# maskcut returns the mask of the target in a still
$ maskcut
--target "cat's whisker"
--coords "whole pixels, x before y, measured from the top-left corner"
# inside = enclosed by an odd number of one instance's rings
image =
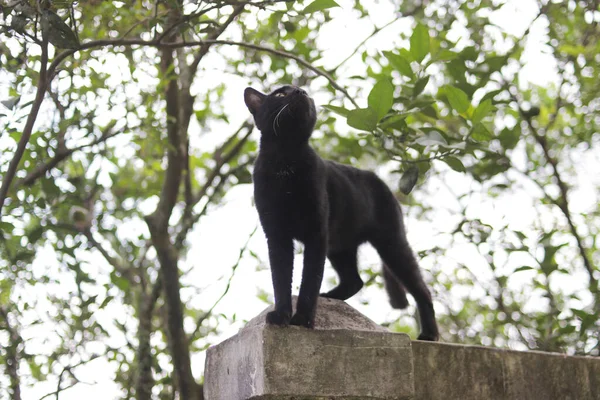
[[[273,129],[275,134],[278,135],[275,126],[276,123],[278,128],[279,126],[279,118],[282,112],[288,107],[289,103],[287,104],[285,104],[279,111],[275,117],[273,123]]]

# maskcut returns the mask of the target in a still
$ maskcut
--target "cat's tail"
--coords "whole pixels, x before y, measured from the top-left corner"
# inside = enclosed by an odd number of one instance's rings
[[[390,303],[393,308],[398,309],[403,309],[407,307],[409,303],[406,294],[406,290],[402,284],[394,275],[390,270],[388,266],[384,262],[382,269],[383,276],[384,280],[384,285],[389,297]]]

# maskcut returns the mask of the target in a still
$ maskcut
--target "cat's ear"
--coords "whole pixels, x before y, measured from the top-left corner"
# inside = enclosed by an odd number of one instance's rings
[[[252,114],[255,115],[256,113],[262,105],[266,95],[250,87],[247,87],[244,92],[244,97],[245,103]]]

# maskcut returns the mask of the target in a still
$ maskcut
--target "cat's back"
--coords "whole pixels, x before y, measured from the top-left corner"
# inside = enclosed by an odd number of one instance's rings
[[[326,161],[327,173],[327,186],[329,202],[329,213],[330,247],[333,251],[361,243],[367,240],[370,234],[384,219],[397,218],[399,210],[397,202],[391,191],[383,181],[373,172],[356,168],[351,166],[330,161]]]
[[[385,185],[381,179],[374,173],[370,171],[361,169],[345,164],[338,163],[330,160],[325,160],[328,176],[328,183],[334,190],[337,189],[356,194],[367,194],[381,189],[381,185]]]

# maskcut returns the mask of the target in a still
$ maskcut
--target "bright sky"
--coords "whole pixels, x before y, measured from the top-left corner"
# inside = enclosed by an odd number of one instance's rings
[[[202,305],[205,309],[217,299],[224,289],[239,251],[258,222],[258,217],[252,203],[252,185],[241,185],[229,191],[224,205],[210,213],[189,236],[190,250],[182,269],[186,271],[185,282],[200,288],[199,293],[189,288],[183,290],[182,296],[193,304]],[[259,290],[271,294],[272,289],[264,237],[259,227],[249,246],[264,261],[261,270],[256,272],[256,261],[247,257],[240,265],[232,283],[229,293],[214,312],[230,316],[235,312],[237,320],[228,327],[220,325],[221,335],[210,338],[211,343],[216,343],[236,333],[243,323],[263,310],[268,305],[257,298]],[[394,7],[382,1],[372,15],[372,22],[360,21],[348,7],[331,10],[332,21],[320,27],[319,46],[328,50],[318,66],[331,67],[347,56],[372,31],[372,23],[380,27],[394,17]],[[192,126],[190,136],[200,146],[212,146],[249,116],[243,103],[242,92],[249,82],[244,77],[222,76],[223,60],[215,50],[205,61],[201,79],[201,84],[227,82],[223,103],[230,105],[231,124],[215,130],[213,134],[200,133],[198,126]],[[478,198],[467,198],[471,214],[484,216],[491,225],[500,226],[506,223],[526,229],[535,217],[531,210],[531,199],[524,190],[494,202]],[[443,234],[432,237],[431,232],[446,232],[455,226],[457,217],[452,214],[453,205],[445,204],[450,196],[441,185],[437,197],[427,202],[439,205],[440,210],[435,227],[428,222],[416,220],[406,208],[409,239],[416,251],[430,248],[437,244],[443,247],[447,240]],[[553,62],[540,45],[544,37],[545,26],[543,21],[537,21],[530,33],[527,55],[528,65],[520,72],[521,80],[544,86],[556,81]],[[82,381],[93,382],[93,386],[79,385],[61,395],[62,399],[105,399],[117,396],[116,387],[111,379],[113,372],[104,361],[97,361],[80,370],[79,377]],[[347,302],[377,322],[389,321],[401,318],[408,324],[413,324],[412,313],[392,310],[383,291],[368,287]],[[504,31],[517,35],[521,35],[537,12],[535,2],[514,0],[509,2],[491,18]],[[411,21],[400,21],[379,34],[367,43],[371,49],[386,50],[399,43],[399,32],[410,34]],[[453,248],[449,253],[449,259],[468,260],[473,270],[484,264],[472,247],[466,245]],[[32,389],[24,388],[24,399],[35,399],[55,389],[55,382],[39,383]],[[473,183],[459,173],[447,172],[455,192],[467,191]],[[361,266],[380,264],[372,248],[365,246],[360,251]],[[575,209],[587,209],[597,201],[597,195],[573,197]],[[195,376],[200,377],[204,364],[204,354],[197,354],[192,357]],[[340,74],[347,77],[363,72],[360,64],[354,67],[351,60]],[[111,307],[97,314],[98,319],[109,320],[123,311]],[[301,255],[295,261],[294,293],[297,293],[301,268]],[[590,155],[588,160],[582,161],[590,171],[598,170],[600,159]],[[333,271],[327,266],[323,291],[332,286]],[[42,252],[34,267],[43,272],[47,260]],[[108,275],[110,267],[93,262],[98,273]],[[315,95],[316,104],[325,104],[329,99],[321,95]],[[432,178],[426,185],[440,185],[440,178]],[[426,275],[431,266],[425,262],[422,266]],[[148,213],[154,209],[154,203],[147,202]],[[458,29],[451,33],[458,38],[463,34]],[[236,52],[235,48],[223,48],[218,51]],[[256,89],[268,91],[273,89],[256,85]],[[573,288],[577,287],[577,276],[573,276]],[[132,226],[132,234],[143,226]],[[161,362],[167,366],[171,360],[164,358]],[[350,0],[338,2],[344,6],[350,4]],[[341,123],[342,129],[351,129]],[[33,337],[40,332],[30,332]],[[345,84],[343,77],[339,83]]]

